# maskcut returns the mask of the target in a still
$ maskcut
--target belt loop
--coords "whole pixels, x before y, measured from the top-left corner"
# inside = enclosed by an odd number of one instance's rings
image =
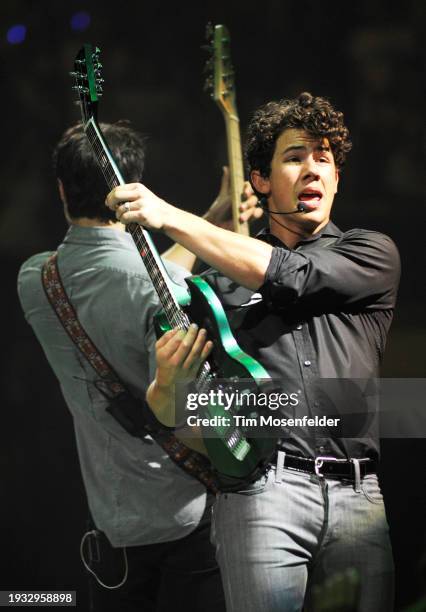
[[[282,450],[278,450],[277,455],[276,471],[275,478],[275,483],[279,483],[282,482],[284,465],[285,461],[285,457],[286,453]]]
[[[359,459],[351,458],[351,462],[352,462],[354,466],[355,480],[355,484],[354,489],[356,493],[360,493],[361,491],[361,484],[360,467],[360,463]]]

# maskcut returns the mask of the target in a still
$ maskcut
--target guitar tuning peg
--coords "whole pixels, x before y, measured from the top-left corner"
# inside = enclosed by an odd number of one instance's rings
[[[87,78],[85,75],[78,73],[71,72],[70,71],[69,76],[73,78],[77,81],[80,81]]]
[[[105,79],[100,77],[96,77],[96,83],[101,84],[105,82]]]
[[[102,93],[103,91],[103,89],[101,85],[96,85],[96,90],[97,94]]]
[[[78,92],[79,93],[89,93],[89,89],[88,88],[81,85],[76,85],[72,87],[73,90]]]
[[[101,51],[102,50],[98,47],[95,47],[95,54],[99,54]]]

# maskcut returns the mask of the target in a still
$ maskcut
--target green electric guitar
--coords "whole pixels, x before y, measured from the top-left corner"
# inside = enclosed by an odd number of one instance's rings
[[[172,328],[188,329],[192,321],[207,329],[210,338],[214,343],[214,348],[209,358],[200,369],[195,385],[198,393],[207,392],[217,379],[226,379],[229,384],[240,379],[265,380],[270,378],[266,370],[255,360],[241,350],[232,334],[226,315],[218,298],[211,286],[202,277],[194,276],[187,279],[187,288],[177,285],[168,275],[161,258],[147,230],[135,223],[127,225],[127,231],[131,234],[160,300],[163,310],[156,318],[156,328],[161,334]],[[228,412],[220,405],[214,403],[199,408],[198,415],[210,419],[215,416],[227,418],[217,420],[217,427],[210,427],[203,439],[211,463],[219,472],[232,477],[242,478],[248,476],[273,452],[276,440],[247,437],[242,428],[234,425],[235,419],[228,417],[238,413],[238,407],[233,406]],[[74,89],[78,94],[83,126],[110,190],[125,182],[114,160],[97,123],[97,112],[98,100],[102,92],[101,65],[99,61],[99,50],[86,43],[79,52],[75,60],[73,76],[75,80]]]
[[[209,51],[210,56],[205,65],[207,76],[204,87],[218,106],[222,113],[226,128],[228,157],[230,173],[232,208],[233,230],[239,234],[250,235],[248,222],[239,223],[239,209],[244,182],[244,174],[239,119],[236,104],[236,98],[234,78],[234,70],[231,62],[230,49],[230,33],[224,25],[213,25],[209,24],[206,30],[206,37],[209,43],[205,48]]]

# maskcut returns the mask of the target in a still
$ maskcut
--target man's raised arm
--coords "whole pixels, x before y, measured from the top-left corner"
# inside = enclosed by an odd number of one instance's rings
[[[271,246],[257,239],[245,236],[220,228],[197,216],[182,210],[164,201],[139,182],[118,186],[109,193],[106,200],[107,206],[116,212],[117,217],[123,224],[138,223],[149,229],[162,231],[173,240],[192,252],[205,262],[241,285],[251,289],[258,289],[263,283],[272,252]]]

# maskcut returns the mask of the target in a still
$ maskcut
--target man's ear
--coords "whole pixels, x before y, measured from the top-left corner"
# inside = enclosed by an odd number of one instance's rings
[[[258,170],[254,170],[250,172],[250,177],[253,188],[259,193],[265,194],[265,195],[269,194],[270,190],[270,183],[269,178],[264,178]]]
[[[58,178],[57,180],[58,188],[61,200],[62,201],[65,206],[66,204],[66,197],[65,192],[62,181]]]

